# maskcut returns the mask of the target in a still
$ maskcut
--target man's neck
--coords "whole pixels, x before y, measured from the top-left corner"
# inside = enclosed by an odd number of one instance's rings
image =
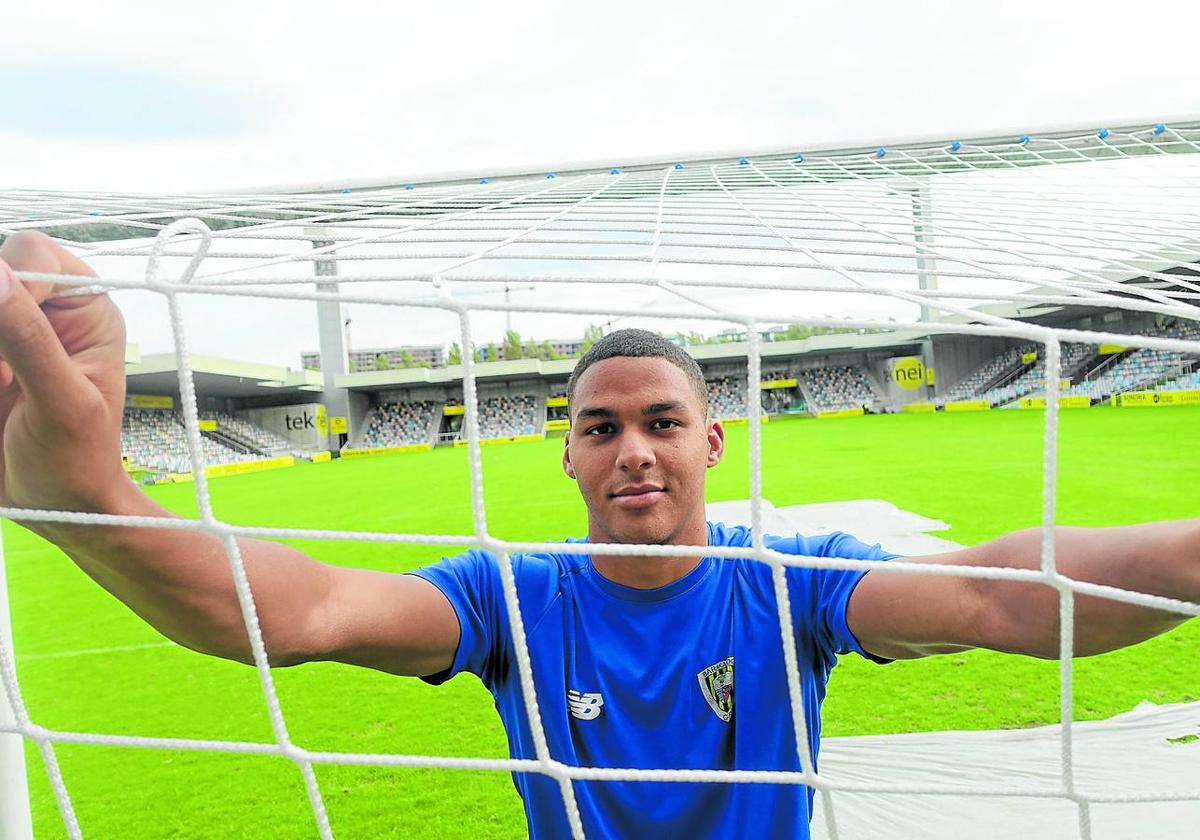
[[[672,557],[657,555],[592,555],[592,566],[605,578],[613,582],[636,589],[654,589],[668,585],[682,578],[697,567],[704,557],[700,554]],[[690,545],[699,547],[708,546],[707,522],[701,519],[698,526],[694,524],[664,544],[671,545]],[[594,543],[613,543],[606,534],[589,534],[590,541]]]

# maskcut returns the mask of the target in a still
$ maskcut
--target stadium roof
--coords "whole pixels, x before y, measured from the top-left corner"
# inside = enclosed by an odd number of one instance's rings
[[[209,356],[190,356],[197,396],[233,398],[259,397],[277,395],[295,396],[307,392],[319,392],[323,391],[321,373],[314,371],[294,371],[285,367],[260,363],[239,361]],[[178,394],[179,389],[177,364],[174,353],[144,355],[136,354],[132,363],[127,349],[126,364],[127,389],[129,393],[156,395]]]
[[[1171,304],[1188,303],[1200,307],[1200,292],[1179,287],[1186,282],[1192,287],[1200,286],[1200,263],[1194,261],[1194,255],[1200,251],[1200,240],[1191,239],[1142,258],[1127,258],[1109,263],[1093,271],[1092,275],[1101,275],[1111,282],[1117,282],[1129,287],[1128,297],[1150,302],[1156,290],[1170,290]],[[1091,303],[1085,295],[1057,304],[1035,299],[1066,294],[1064,287],[1075,283],[1088,284],[1089,277],[1064,277],[1062,285],[1030,288],[1026,292],[1032,299],[1027,303],[1011,301],[971,307],[983,314],[1004,318],[1036,322],[1052,315],[1060,315],[1058,319],[1083,317],[1097,311],[1112,312],[1111,289]],[[966,323],[979,321],[964,315],[953,315],[937,319],[944,323]],[[1167,280],[1150,276],[1155,274],[1178,276],[1182,283],[1174,284]],[[1200,310],[1193,316],[1200,319]]]
[[[801,340],[764,342],[760,345],[763,360],[800,355],[850,351],[860,352],[879,349],[897,349],[914,345],[927,336],[923,331],[904,330],[884,333],[844,333],[815,336]],[[335,386],[349,390],[372,391],[390,388],[404,388],[425,385],[442,385],[460,382],[463,377],[462,365],[435,369],[415,368],[349,373],[335,376]],[[479,363],[474,366],[476,378],[481,381],[501,381],[534,377],[567,377],[578,360],[572,358],[549,361],[532,359]],[[748,346],[747,342],[729,342],[717,344],[689,346],[687,351],[701,363],[746,359]]]

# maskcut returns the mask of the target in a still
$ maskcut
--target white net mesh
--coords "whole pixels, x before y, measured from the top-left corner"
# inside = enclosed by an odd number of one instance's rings
[[[1063,342],[1100,343],[1200,354],[1190,328],[1151,334],[1056,328],[1034,318],[1055,311],[1130,312],[1189,325],[1196,319],[1200,243],[1200,123],[772,156],[429,184],[177,197],[13,191],[0,193],[0,232],[42,229],[102,268],[98,287],[151,291],[166,299],[174,337],[183,415],[187,425],[199,519],[178,520],[6,509],[0,515],[13,519],[185,529],[219,536],[227,551],[276,741],[270,744],[120,736],[46,729],[29,718],[8,649],[0,638],[0,674],[16,723],[0,727],[37,743],[70,837],[82,836],[53,749],[63,743],[270,754],[292,760],[302,773],[319,834],[333,836],[312,765],[323,763],[528,771],[558,780],[574,836],[585,836],[571,781],[588,779],[806,784],[820,792],[828,835],[835,837],[838,790],[1065,798],[1078,804],[1080,837],[1091,837],[1089,804],[1127,799],[1120,791],[1081,791],[1075,784],[1072,755],[1073,600],[1077,592],[1197,616],[1200,605],[1073,580],[1056,572],[1054,534],[1060,364]],[[214,516],[205,475],[192,366],[181,314],[184,299],[197,296],[346,302],[441,311],[458,319],[460,346],[473,347],[472,313],[502,311],[669,319],[679,324],[725,321],[746,332],[749,383],[761,380],[761,326],[780,323],[890,332],[901,338],[949,335],[1016,337],[1043,345],[1045,416],[1042,568],[939,567],[935,573],[1042,583],[1059,590],[1061,610],[1061,774],[1057,789],[1000,786],[977,791],[948,780],[935,788],[841,783],[818,774],[809,753],[784,567],[859,568],[869,561],[791,557],[768,550],[762,540],[760,400],[752,388],[748,393],[752,548],[711,548],[712,557],[750,557],[772,566],[800,772],[572,767],[553,759],[541,722],[510,558],[517,551],[579,552],[575,545],[497,539],[489,532],[484,503],[474,359],[463,352],[463,382],[474,523],[472,536],[242,527]],[[236,536],[479,546],[497,553],[536,756],[531,761],[315,752],[294,745],[279,706]],[[472,303],[469,292],[516,281],[536,284],[536,303]],[[690,556],[691,546],[619,546],[591,549],[604,554]],[[314,289],[313,266],[337,262],[338,286]],[[930,567],[895,563],[872,569],[881,574],[932,574]],[[1200,791],[1180,789],[1140,800],[1199,799]]]

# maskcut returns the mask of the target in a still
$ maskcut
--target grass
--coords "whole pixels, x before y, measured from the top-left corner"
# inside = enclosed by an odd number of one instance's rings
[[[33,720],[52,729],[132,735],[271,741],[272,735],[254,670],[159,644],[163,639],[99,589],[53,547],[5,521],[4,544],[20,681]],[[779,505],[876,497],[952,524],[947,537],[969,545],[1040,521],[1042,415],[1041,411],[774,422],[763,428],[764,496]],[[291,763],[277,758],[64,744],[57,751],[86,838],[311,837],[316,833],[299,774]],[[472,532],[465,451],[443,450],[332,463],[216,480],[210,483],[215,511],[238,524],[465,534]],[[318,664],[273,672],[293,740],[312,750],[504,757],[505,742],[487,690],[467,675],[439,688],[338,665]],[[834,673],[824,714],[826,735],[1034,726],[1058,720],[1058,664],[977,652],[878,667],[850,657]],[[1101,408],[1063,413],[1057,515],[1064,524],[1100,526],[1195,516],[1195,488],[1200,485],[1200,408],[1180,407],[1161,411]],[[321,766],[316,769],[335,833],[343,837],[524,837],[524,819],[509,777],[504,773]],[[541,540],[582,534],[584,518],[577,492],[558,466],[559,440],[485,449],[488,528],[501,537]],[[1091,720],[1126,711],[1139,701],[1178,702],[1200,697],[1200,622],[1134,648],[1075,663],[1075,716]],[[327,562],[403,572],[435,559],[448,549],[305,540],[296,544]],[[725,464],[708,475],[711,501],[748,497],[747,428],[733,427]],[[39,759],[29,747],[30,785],[37,838],[66,836]],[[151,495],[180,514],[195,514],[190,485],[153,487]]]

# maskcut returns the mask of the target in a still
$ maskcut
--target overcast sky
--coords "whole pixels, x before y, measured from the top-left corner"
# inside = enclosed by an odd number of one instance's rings
[[[1079,124],[1099,126],[1200,113],[1200,73],[1194,42],[1200,10],[1190,4],[1066,2],[1037,5],[948,2],[611,2],[589,5],[541,2],[415,4],[339,2],[312,12],[310,4],[262,2],[186,4],[110,0],[104,3],[11,3],[4,13],[5,46],[0,53],[0,187],[164,192],[399,177],[518,168],[541,171],[573,161],[621,161],[647,157],[673,159],[714,151],[812,147],[819,144],[926,136],[953,137]],[[305,335],[258,343],[247,337],[265,331],[250,313],[204,309],[197,317],[221,322],[200,349],[296,365],[296,349],[316,341]],[[148,351],[162,350],[164,332],[137,308],[130,335]],[[361,345],[392,343],[397,330],[364,326]],[[526,323],[525,332],[552,330]]]

